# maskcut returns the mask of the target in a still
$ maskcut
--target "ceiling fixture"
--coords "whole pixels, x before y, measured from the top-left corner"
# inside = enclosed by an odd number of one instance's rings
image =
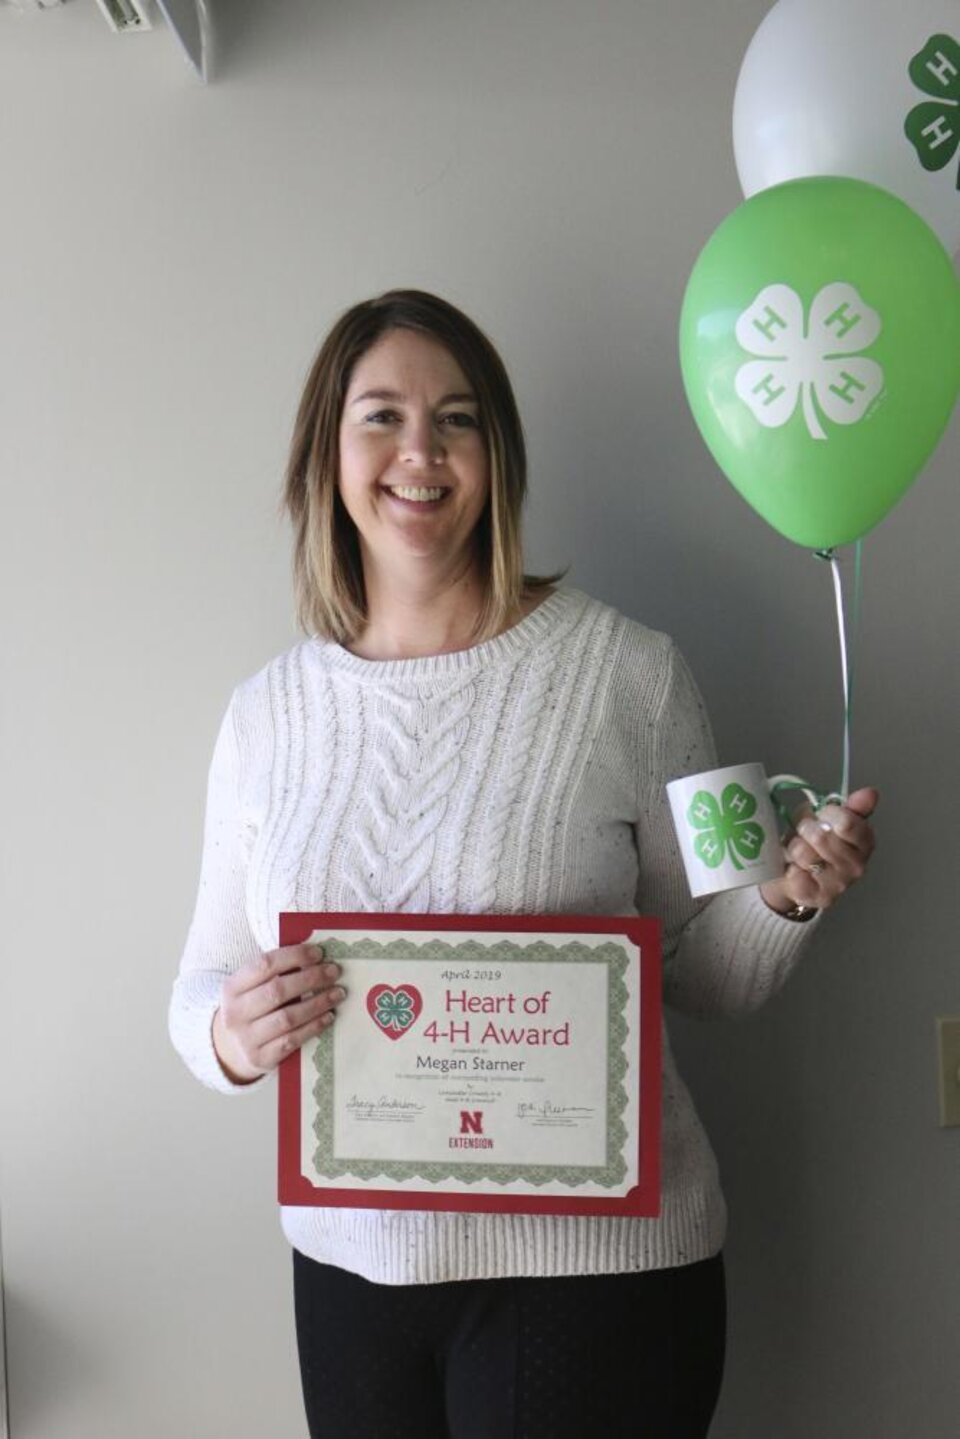
[[[112,29],[117,33],[152,29],[152,24],[149,14],[149,5],[146,0],[97,0],[97,4]]]
[[[208,0],[95,0],[99,10],[114,33],[127,34],[154,29],[159,15],[174,33],[185,55],[202,80],[209,80],[212,62],[213,28]],[[66,0],[5,0],[20,12],[46,11],[62,7]]]

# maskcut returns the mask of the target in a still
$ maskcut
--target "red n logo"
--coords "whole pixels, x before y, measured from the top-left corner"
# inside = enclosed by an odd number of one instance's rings
[[[483,1111],[460,1111],[460,1133],[465,1134],[469,1133],[482,1134]]]

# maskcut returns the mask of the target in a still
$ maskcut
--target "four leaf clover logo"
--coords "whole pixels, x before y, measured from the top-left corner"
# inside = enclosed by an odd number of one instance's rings
[[[693,846],[695,854],[710,868],[718,868],[727,852],[736,870],[744,869],[738,858],[753,860],[759,855],[765,838],[764,829],[750,819],[756,810],[756,798],[736,782],[723,788],[719,804],[714,796],[705,790],[695,792],[687,811],[687,819],[692,828],[698,831]]]
[[[927,171],[939,171],[949,163],[960,146],[960,44],[948,34],[935,34],[911,61],[908,68],[910,78],[921,91],[937,98],[917,104],[909,113],[904,124],[905,134],[916,150],[921,164]],[[960,190],[960,165],[955,186]]]
[[[412,1024],[416,1016],[412,995],[403,989],[394,991],[386,990],[378,995],[375,1002],[374,1019],[382,1029],[402,1032]]]
[[[791,287],[781,282],[764,287],[737,320],[735,334],[741,348],[759,358],[743,363],[735,377],[735,392],[764,427],[784,426],[794,413],[799,398],[811,438],[827,440],[819,414],[837,424],[848,425],[859,421],[884,388],[884,370],[877,361],[859,354],[876,340],[883,326],[879,314],[865,303],[854,286],[843,281],[826,284],[814,297],[806,326],[802,299]]]

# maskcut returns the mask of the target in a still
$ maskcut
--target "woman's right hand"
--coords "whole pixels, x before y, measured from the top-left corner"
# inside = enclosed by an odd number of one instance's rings
[[[235,1083],[250,1083],[277,1067],[286,1056],[323,1031],[334,1019],[336,1007],[346,995],[336,982],[341,971],[335,963],[324,963],[322,946],[302,944],[280,948],[262,955],[228,976],[223,985],[221,1003],[214,1016],[212,1034],[216,1055],[227,1077]]]

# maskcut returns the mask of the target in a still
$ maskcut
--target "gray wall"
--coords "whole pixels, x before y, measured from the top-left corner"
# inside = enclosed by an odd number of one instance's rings
[[[26,18],[0,7],[0,473],[2,477],[3,783],[2,1182],[13,1439],[302,1436],[286,1254],[274,1211],[273,1096],[227,1101],[201,1090],[167,1046],[165,1004],[194,900],[205,773],[229,688],[294,640],[286,532],[276,517],[276,495],[298,390],[317,339],[346,305],[396,283],[431,288],[469,310],[498,342],[515,379],[532,451],[529,557],[539,567],[570,563],[572,581],[680,639],[707,694],[722,753],[837,781],[839,716],[835,629],[827,570],[760,522],[716,472],[684,407],[674,337],[683,287],[701,243],[738,201],[729,120],[738,64],[766,0],[393,0],[225,4],[219,79],[202,90],[165,32],[115,39],[89,0],[72,0],[60,11]],[[730,1203],[731,1354],[716,1439],[946,1439],[957,1432],[958,1133],[937,1129],[933,1016],[958,1011],[955,794],[960,430],[955,422],[926,474],[867,544],[854,779],[881,785],[880,847],[870,881],[833,916],[798,977],[762,1014],[742,1023],[676,1026],[680,1055],[719,1151]]]

